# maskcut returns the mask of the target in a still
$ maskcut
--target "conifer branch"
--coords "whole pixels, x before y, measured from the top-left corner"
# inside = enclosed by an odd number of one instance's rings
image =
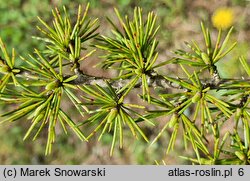
[[[119,142],[119,148],[123,147],[123,131],[129,130],[135,138],[141,137],[146,141],[150,141],[137,123],[142,121],[155,125],[150,121],[161,116],[172,117],[166,123],[153,142],[157,140],[167,128],[172,129],[167,151],[173,150],[177,136],[182,134],[186,145],[191,143],[197,159],[187,158],[192,161],[200,164],[237,163],[250,163],[249,157],[245,160],[250,138],[249,129],[249,110],[250,78],[222,78],[217,69],[216,64],[235,47],[235,43],[228,47],[228,41],[233,28],[230,29],[223,41],[221,29],[218,34],[216,44],[212,41],[209,29],[201,23],[205,46],[205,51],[198,42],[186,43],[191,52],[180,50],[175,51],[177,57],[157,64],[158,54],[157,50],[158,40],[155,38],[160,26],[156,26],[156,16],[152,11],[148,14],[146,22],[144,21],[141,8],[135,8],[132,21],[126,15],[124,20],[119,12],[115,9],[120,25],[116,26],[112,20],[108,19],[113,28],[112,37],[100,36],[95,32],[98,28],[97,19],[93,20],[87,18],[89,3],[83,12],[81,6],[79,6],[76,23],[70,19],[65,7],[63,17],[57,8],[52,11],[54,18],[52,27],[39,18],[43,27],[37,27],[45,36],[45,38],[37,38],[47,43],[46,50],[35,50],[35,55],[29,55],[29,59],[22,58],[27,64],[20,67],[16,62],[14,48],[10,54],[0,38],[0,49],[3,55],[0,56],[0,100],[6,103],[13,103],[18,104],[15,109],[1,115],[2,120],[0,122],[15,121],[25,117],[32,122],[24,138],[28,138],[34,130],[35,132],[34,141],[43,129],[48,129],[47,145],[45,153],[50,154],[56,135],[56,124],[60,124],[67,135],[66,125],[70,127],[79,138],[86,141],[100,131],[99,140],[106,133],[112,134],[112,139],[110,155],[114,152],[115,145]],[[85,41],[98,36],[95,47],[104,51],[102,65],[104,69],[112,68],[118,70],[119,75],[115,78],[101,77],[86,74],[80,68],[80,64],[96,50],[85,52]],[[230,120],[235,118],[235,133],[232,137],[233,147],[236,151],[229,154],[234,160],[221,160],[219,156],[228,134],[221,140],[220,135],[220,128],[223,123]],[[123,101],[133,88],[140,88],[141,96],[154,110],[146,110],[145,106]],[[63,109],[62,100],[66,96],[80,115],[87,119],[78,123],[74,122]],[[164,71],[164,75],[157,72],[156,68],[166,66],[171,63],[179,65],[185,74],[180,77],[172,77]],[[207,133],[214,137],[214,152],[210,151],[207,147]],[[240,61],[248,76],[250,76],[250,66],[245,58],[241,56]],[[83,135],[80,126],[96,126],[88,136]],[[244,138],[244,145],[237,131],[238,127],[242,127],[245,131]],[[219,98],[212,90],[225,90]],[[149,88],[160,89],[157,98]],[[71,71],[70,75],[65,75],[64,71],[67,67]],[[203,78],[204,73],[210,73],[209,78]],[[186,65],[193,68],[191,74]],[[186,113],[194,108],[194,114]],[[126,125],[130,129],[123,129]],[[135,110],[142,109],[141,113]],[[201,158],[202,154],[206,158]]]

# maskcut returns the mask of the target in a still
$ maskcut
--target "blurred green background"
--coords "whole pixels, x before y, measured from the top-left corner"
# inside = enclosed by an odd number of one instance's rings
[[[141,6],[145,15],[149,11],[155,11],[158,16],[158,23],[161,27],[158,36],[160,43],[158,49],[160,53],[159,60],[163,61],[169,58],[174,54],[170,53],[178,48],[184,48],[184,41],[196,40],[201,43],[202,39],[200,28],[200,21],[204,21],[206,25],[212,29],[215,36],[217,30],[212,26],[211,17],[214,11],[220,7],[231,7],[235,14],[235,20],[232,41],[238,40],[238,44],[234,51],[221,62],[219,68],[222,77],[240,77],[242,72],[237,59],[241,55],[246,55],[249,60],[250,32],[250,1],[240,0],[137,0],[77,0],[73,1],[67,0],[0,0],[0,36],[6,44],[9,51],[13,46],[16,50],[18,55],[26,55],[33,52],[33,48],[43,48],[44,44],[30,37],[40,35],[36,27],[38,23],[37,16],[39,16],[47,22],[51,22],[51,8],[64,5],[68,8],[70,14],[75,15],[79,4],[85,6],[87,2],[90,2],[90,7],[89,16],[95,18],[99,18],[101,26],[99,31],[103,34],[109,34],[110,27],[105,19],[105,15],[115,20],[114,7],[118,8],[123,15],[127,14],[132,15],[134,6]],[[177,141],[177,150],[169,155],[165,155],[166,147],[169,137],[167,133],[155,144],[150,147],[143,141],[137,141],[131,138],[131,134],[126,136],[125,145],[125,149],[116,151],[113,157],[109,157],[109,143],[111,139],[108,134],[102,142],[92,139],[89,143],[81,142],[73,135],[66,136],[60,132],[53,147],[53,153],[48,156],[44,157],[44,151],[46,140],[46,134],[35,142],[29,141],[22,142],[22,139],[30,123],[24,119],[13,123],[0,124],[0,164],[155,164],[155,160],[164,160],[168,164],[186,164],[177,156],[182,154],[183,149],[181,140]],[[156,127],[146,130],[151,139],[155,137],[162,125],[160,123]],[[95,57],[90,60],[92,65],[101,60],[97,56],[97,52]],[[4,111],[6,105],[0,105],[0,112]],[[173,72],[178,71],[176,67],[169,67]],[[100,74],[100,70],[90,72],[95,75],[95,73]],[[83,66],[84,70],[89,64]]]

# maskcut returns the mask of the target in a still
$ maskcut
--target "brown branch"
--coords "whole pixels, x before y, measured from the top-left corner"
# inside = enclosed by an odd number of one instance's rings
[[[91,75],[84,74],[77,66],[74,70],[76,76],[77,75],[79,76],[75,79],[67,83],[69,83],[75,85],[82,85],[80,84],[89,85],[93,85],[97,84],[104,87],[106,86],[106,80],[110,83],[112,87],[119,90],[130,82],[130,79],[116,79],[104,77],[99,77]],[[233,79],[214,78],[210,79],[201,79],[201,82],[204,88],[211,87],[209,88],[215,90],[224,89],[235,89],[250,88],[250,85],[247,85],[246,82],[250,82],[250,79]],[[187,89],[183,87],[166,79],[163,75],[161,75],[154,71],[153,71],[147,74],[147,80],[149,87],[156,88],[161,88],[166,90],[171,89],[181,89],[185,90]],[[39,77],[26,70],[22,69],[21,70],[20,72],[15,75],[19,77],[24,77],[28,80],[30,79],[34,79],[39,80]],[[142,84],[141,80],[138,80],[137,85],[136,83],[135,88],[139,88],[143,85]],[[188,79],[186,78],[176,78],[179,80],[188,81]],[[231,86],[233,82],[239,84],[239,86]],[[74,75],[67,75],[63,77],[66,79],[70,77]]]
[[[81,71],[75,71],[78,76],[78,78],[70,82],[69,83],[77,85],[83,84],[88,85],[93,85],[97,84],[101,86],[106,86],[106,81],[108,81],[115,89],[119,89],[123,87],[131,81],[128,79],[115,79],[103,77],[98,77],[90,75],[85,74]],[[211,79],[202,79],[201,82],[205,88],[208,87],[215,90],[218,89],[236,89],[243,88],[250,87],[249,84],[245,87],[244,86],[245,83],[250,81],[250,79],[224,79],[220,78],[215,80],[213,78]],[[152,72],[146,76],[149,78],[147,80],[149,87],[157,88],[170,89],[186,89],[179,85],[168,80],[162,75],[161,75],[156,72]],[[135,86],[135,88],[139,88],[143,85],[140,79]],[[229,86],[233,83],[236,83],[240,85],[231,87]],[[188,79],[184,78],[178,78],[181,80],[188,81]]]

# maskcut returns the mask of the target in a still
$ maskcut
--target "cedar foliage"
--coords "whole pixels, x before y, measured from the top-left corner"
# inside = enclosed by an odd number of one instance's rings
[[[51,153],[53,143],[55,142],[57,125],[67,134],[69,128],[84,142],[96,136],[100,139],[106,134],[112,134],[110,154],[111,156],[117,147],[123,148],[124,132],[129,132],[137,139],[143,139],[151,144],[155,144],[165,131],[171,130],[171,136],[168,142],[167,153],[175,149],[175,142],[178,135],[182,136],[184,146],[193,150],[193,157],[187,157],[184,153],[180,156],[196,164],[250,164],[250,151],[249,147],[250,137],[249,123],[250,119],[250,95],[250,67],[245,57],[239,57],[240,62],[246,73],[244,78],[222,79],[215,63],[223,59],[237,44],[229,41],[233,28],[226,32],[219,31],[215,42],[211,39],[210,30],[201,22],[201,34],[204,38],[204,46],[194,41],[184,43],[191,51],[179,50],[175,51],[176,56],[166,61],[158,60],[157,41],[157,33],[160,29],[156,22],[157,17],[154,12],[150,12],[145,18],[140,7],[134,9],[133,17],[123,16],[115,9],[119,24],[114,24],[112,20],[107,18],[113,29],[110,36],[100,35],[97,31],[99,26],[98,21],[87,16],[89,3],[84,10],[79,6],[77,17],[75,21],[69,16],[65,7],[61,11],[56,8],[52,10],[53,22],[48,24],[39,17],[40,25],[36,27],[42,34],[37,39],[45,43],[47,48],[40,50],[36,49],[28,58],[20,57],[23,62],[20,66],[16,64],[15,50],[8,52],[4,44],[0,38],[0,46],[2,53],[0,59],[0,101],[5,104],[16,105],[14,109],[1,115],[1,123],[22,120],[30,120],[30,127],[24,136],[24,140],[31,136],[35,140],[43,130],[47,130],[47,142],[45,150],[46,155]],[[117,77],[111,78],[99,77],[84,73],[79,66],[97,50],[102,52],[100,65],[104,69],[117,69]],[[143,129],[145,123],[153,126],[160,120],[166,120],[162,129],[153,141],[149,139]],[[63,109],[62,102],[67,97],[72,103],[82,119],[74,120],[69,116],[68,111]],[[171,77],[166,73],[169,64],[175,64],[181,67],[185,77]],[[150,107],[129,103],[125,100],[135,88],[141,100]],[[225,124],[234,124],[234,130],[220,131]],[[92,132],[88,134],[83,132],[83,127],[88,127]],[[160,74],[158,68],[165,68],[166,74]],[[210,143],[214,146],[212,150],[207,148]],[[87,42],[95,38],[94,45]],[[94,46],[95,50],[89,51],[89,46]],[[64,70],[68,70],[72,74],[66,74]],[[188,113],[190,109],[194,110],[192,114]]]

